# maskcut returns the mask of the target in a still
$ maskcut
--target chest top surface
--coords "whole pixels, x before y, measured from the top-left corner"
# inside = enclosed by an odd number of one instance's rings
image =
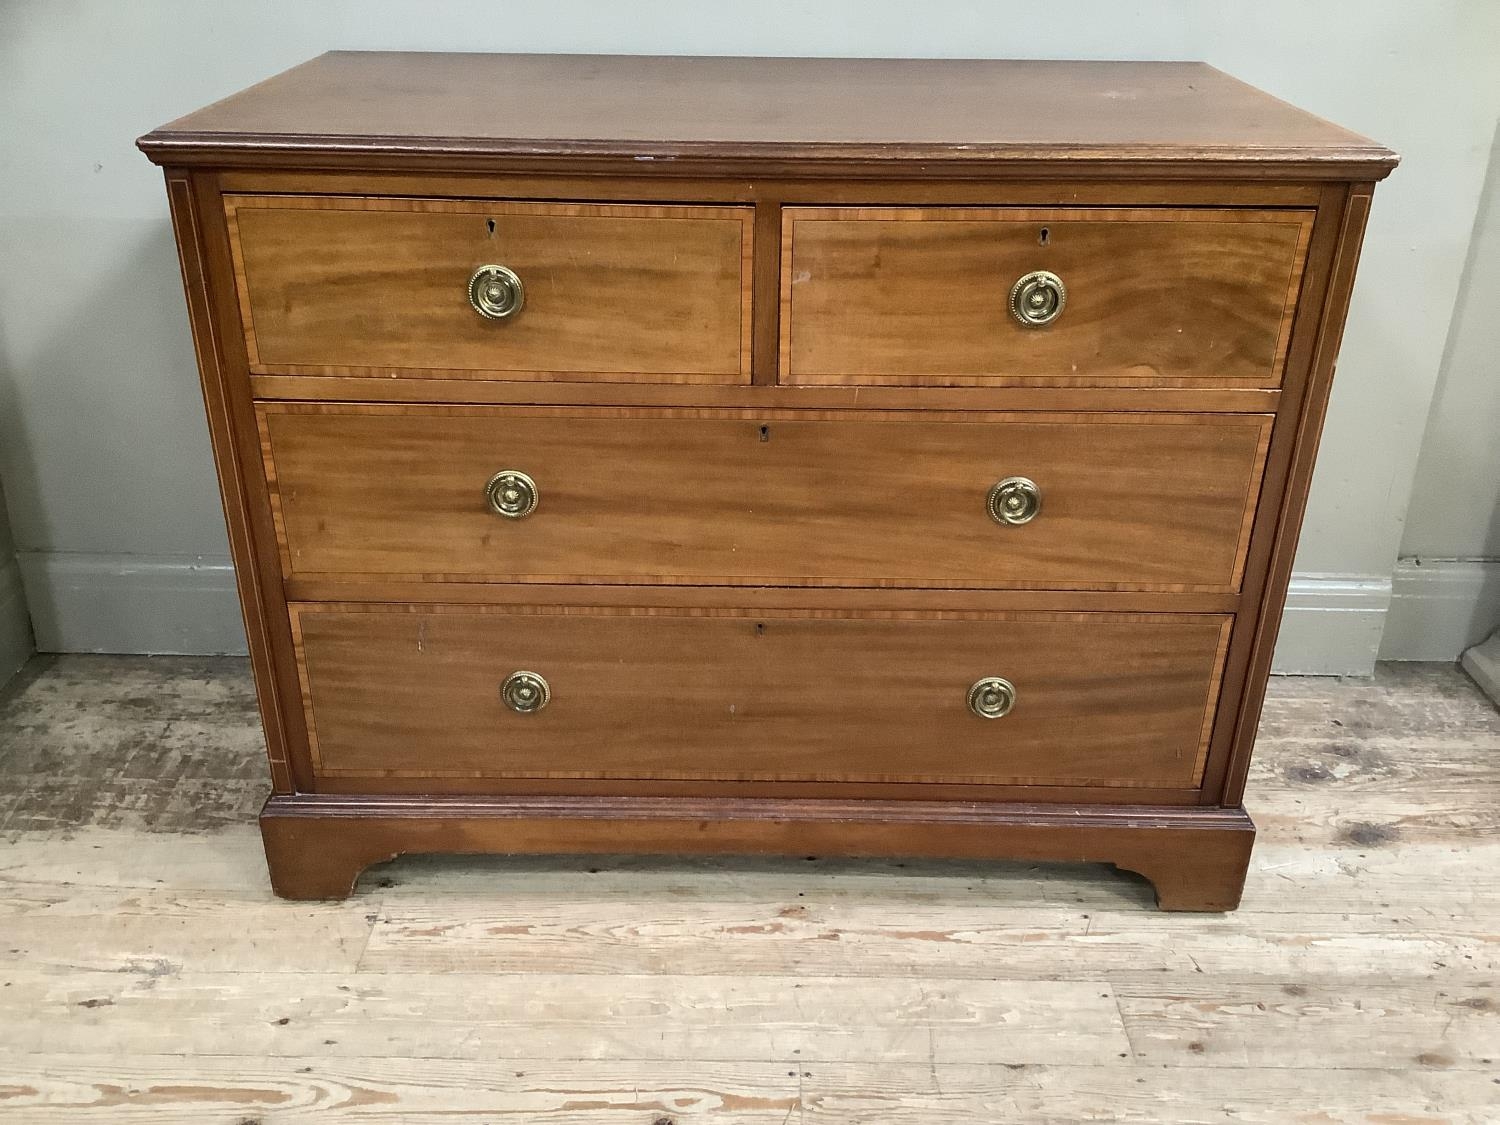
[[[614,158],[645,165],[708,160],[728,167],[765,160],[936,161],[949,165],[1028,162],[1080,166],[1121,163],[1218,165],[1227,175],[1264,175],[1295,169],[1314,178],[1380,179],[1397,161],[1391,151],[1199,62],[848,59],[369,52],[329,52],[141,137],[141,147],[158,163],[306,162],[309,158],[395,162],[443,155],[500,158]]]

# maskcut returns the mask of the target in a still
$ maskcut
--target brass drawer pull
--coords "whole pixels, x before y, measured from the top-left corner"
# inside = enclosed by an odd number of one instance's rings
[[[493,511],[502,516],[513,519],[520,519],[532,514],[539,502],[539,491],[533,479],[525,473],[515,470],[503,470],[491,477],[486,489],[487,503]]]
[[[1012,316],[1024,327],[1042,327],[1057,319],[1066,305],[1067,293],[1065,285],[1056,274],[1040,269],[1024,275],[1015,282],[1010,294],[1009,305]]]
[[[1006,716],[1012,709],[1016,700],[1016,692],[1012,683],[1002,677],[986,677],[975,682],[970,688],[968,694],[968,706],[971,712],[978,717],[986,719],[996,719]]]
[[[551,695],[549,683],[540,675],[531,671],[519,670],[509,675],[500,688],[501,698],[505,705],[518,714],[528,714],[538,712],[550,702]]]
[[[1039,487],[1029,478],[1014,475],[997,482],[990,490],[987,500],[987,509],[992,519],[1003,525],[1017,526],[1026,524],[1035,518],[1040,511],[1041,497]]]
[[[478,314],[487,319],[502,320],[518,314],[524,303],[524,287],[519,275],[504,265],[488,264],[479,267],[472,275],[468,285],[468,295],[471,305]]]

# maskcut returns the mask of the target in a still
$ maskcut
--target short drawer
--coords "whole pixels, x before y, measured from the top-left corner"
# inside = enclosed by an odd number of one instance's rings
[[[1231,618],[1225,616],[1026,613],[880,616],[644,610],[567,610],[317,603],[292,607],[315,769],[323,776],[819,781],[1194,787],[1201,777]]]
[[[251,370],[260,373],[697,383],[749,382],[752,208],[282,196],[227,196],[225,201]]]
[[[1238,589],[1271,419],[1257,415],[884,415],[879,421],[858,412],[764,412],[581,408],[447,407],[266,403],[258,408],[286,575],[469,581],[925,586],[1229,592]]]
[[[796,384],[1274,386],[1280,383],[1313,213],[1296,210],[932,208],[795,208],[783,212],[781,379]]]

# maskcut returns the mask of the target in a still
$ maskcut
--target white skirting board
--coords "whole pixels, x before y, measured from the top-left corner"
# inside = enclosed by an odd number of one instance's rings
[[[32,633],[19,565],[13,560],[7,560],[0,564],[0,685],[4,684],[30,657],[34,650]]]
[[[130,556],[76,553],[21,552],[19,559],[39,651],[211,655],[244,655],[247,649],[232,566],[227,559],[184,556]]]
[[[20,558],[39,651],[210,654],[244,654],[245,641],[231,564],[222,558],[23,552]],[[1367,675],[1372,672],[1392,594],[1391,582],[1382,576],[1295,575],[1282,623],[1274,671],[1294,674]],[[1455,660],[1463,646],[1456,644],[1442,659]]]
[[[1404,661],[1453,661],[1500,626],[1500,559],[1450,559],[1404,558],[1398,561],[1393,578],[1392,600],[1379,653],[1381,659]]]
[[[1500,628],[1486,640],[1465,652],[1461,661],[1463,667],[1491,700],[1500,706]]]
[[[1369,676],[1373,673],[1392,590],[1390,579],[1380,576],[1317,574],[1295,575],[1290,583],[1273,662],[1274,674]]]

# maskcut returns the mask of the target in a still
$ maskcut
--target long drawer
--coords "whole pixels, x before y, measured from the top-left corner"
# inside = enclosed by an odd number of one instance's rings
[[[251,369],[256,372],[359,375],[392,378],[432,376],[687,383],[749,382],[752,208],[289,196],[228,196],[226,206]]]
[[[438,407],[263,403],[258,408],[286,575],[469,581],[829,585],[1233,592],[1239,585],[1271,421],[1261,415],[943,415],[574,408]]]
[[[869,208],[794,207],[783,213],[782,298],[782,381],[800,384],[1067,385],[1272,386],[1279,385],[1313,217],[1308,211],[1183,209]]]
[[[325,776],[465,777],[475,779],[533,778],[819,781],[1193,787],[1201,778],[1230,622],[1228,616],[1080,613],[848,614],[708,612],[307,603],[291,607],[316,771]]]

